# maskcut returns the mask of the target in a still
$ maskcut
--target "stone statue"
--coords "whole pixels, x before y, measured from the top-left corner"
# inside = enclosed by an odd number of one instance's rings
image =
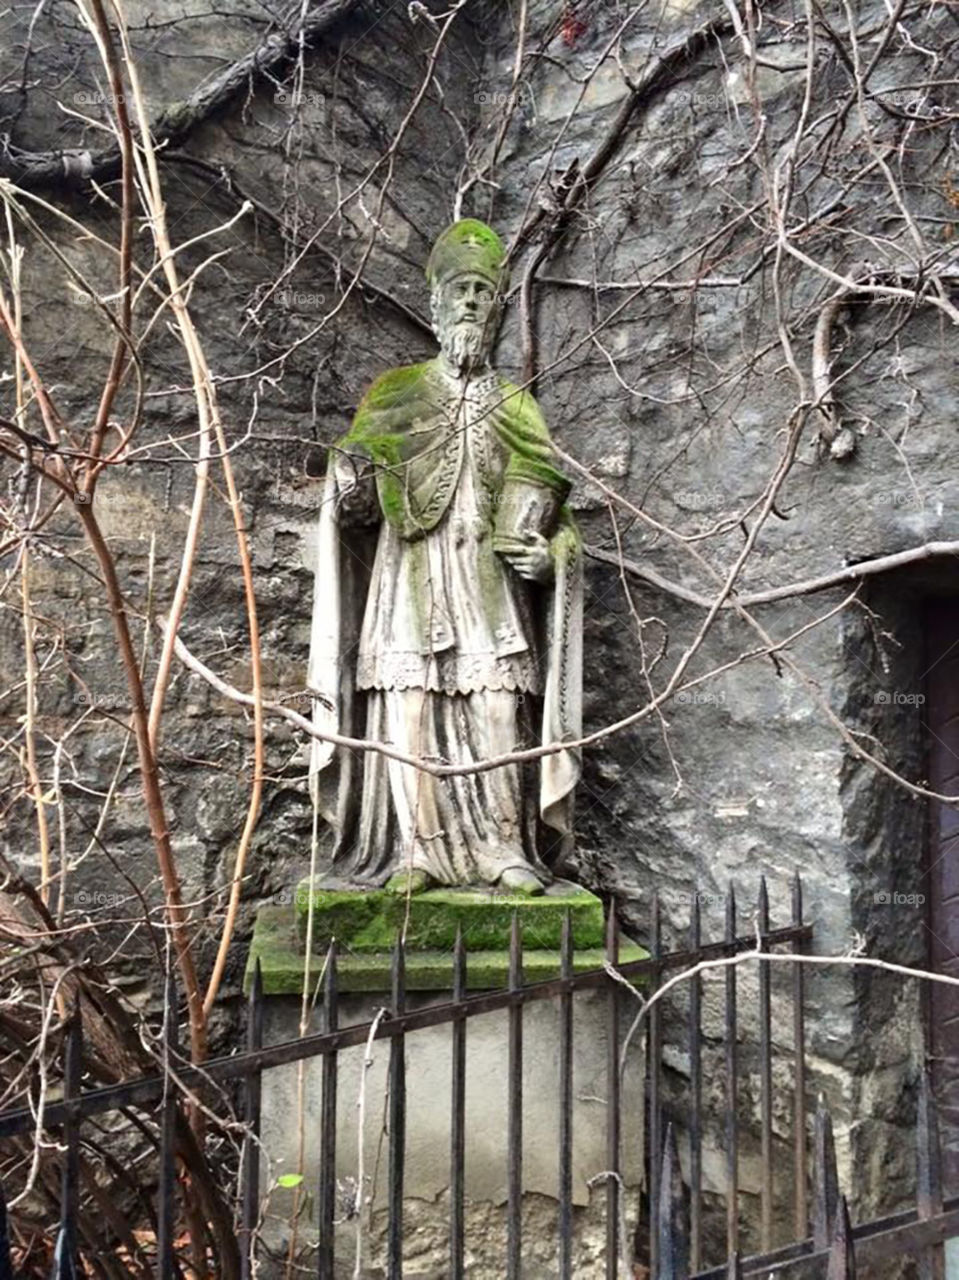
[[[488,363],[506,282],[505,250],[495,231],[467,218],[448,228],[436,242],[427,266],[433,326],[441,348],[437,358],[380,375],[362,399],[349,433],[331,450],[320,521],[308,681],[316,727],[374,740],[433,762],[472,763],[542,743],[571,742],[581,735],[582,544],[565,502],[570,486],[557,464],[542,415],[533,397],[497,375]],[[331,872],[339,878],[407,893],[438,885],[494,885],[513,892],[539,894],[572,842],[572,796],[580,770],[578,749],[561,750],[528,764],[512,763],[482,772],[439,778],[371,751],[350,752],[314,738],[310,774],[314,804],[333,832]]]

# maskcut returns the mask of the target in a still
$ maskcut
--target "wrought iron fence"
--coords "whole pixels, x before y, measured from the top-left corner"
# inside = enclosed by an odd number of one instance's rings
[[[959,1225],[959,1200],[942,1201],[936,1123],[928,1088],[923,1088],[919,1120],[919,1191],[916,1210],[849,1229],[845,1200],[838,1195],[831,1130],[824,1112],[808,1125],[803,965],[787,958],[801,954],[813,935],[803,916],[801,884],[793,884],[789,924],[771,929],[765,881],[760,886],[752,934],[738,932],[734,893],[726,896],[724,937],[703,942],[698,894],[692,896],[687,947],[664,950],[659,903],[653,900],[646,959],[619,965],[619,934],[614,911],[608,915],[605,968],[574,973],[571,922],[565,925],[557,978],[526,984],[519,921],[514,917],[507,988],[467,994],[468,953],[457,939],[450,1000],[426,1007],[407,1009],[403,947],[394,950],[390,1010],[375,1023],[339,1025],[336,949],[331,947],[324,971],[323,1030],[278,1044],[263,1045],[263,992],[258,973],[250,992],[246,1049],[236,1054],[101,1088],[83,1089],[84,1033],[78,1014],[70,1022],[62,1070],[62,1097],[0,1114],[0,1139],[44,1129],[57,1135],[61,1156],[61,1217],[56,1233],[54,1280],[79,1276],[77,1227],[84,1123],[102,1114],[133,1108],[152,1135],[158,1152],[155,1242],[137,1244],[162,1280],[179,1274],[176,1243],[176,1136],[185,1094],[202,1095],[212,1082],[241,1082],[246,1133],[236,1193],[236,1226],[243,1279],[252,1276],[261,1210],[259,1145],[263,1073],[279,1066],[322,1056],[315,1274],[328,1280],[336,1273],[336,1097],[339,1053],[372,1040],[389,1040],[388,1215],[386,1275],[395,1280],[403,1275],[406,1120],[405,1037],[429,1026],[451,1025],[450,1207],[448,1277],[465,1277],[465,1098],[468,1031],[471,1018],[497,1010],[507,1011],[507,1239],[503,1273],[512,1280],[523,1275],[523,1014],[532,1001],[556,1002],[559,1032],[557,1273],[561,1280],[573,1277],[573,1048],[576,992],[605,990],[607,1019],[605,1212],[607,1280],[624,1280],[623,1252],[643,1255],[655,1280],[788,1273],[791,1266],[823,1264],[833,1280],[853,1275],[857,1250],[926,1249],[923,1277],[936,1275],[935,1245]],[[716,1218],[715,1197],[704,1189],[703,1052],[718,1050],[703,1034],[703,967],[758,948],[789,965],[782,997],[791,1003],[791,1030],[773,1039],[771,961],[758,960],[757,1004],[748,1021],[757,1028],[755,1041],[742,1038],[737,966],[728,963],[722,979],[725,1171],[723,1263],[706,1267],[704,1231],[708,1210]],[[647,998],[683,970],[689,1077],[671,1103],[664,1095],[664,1002],[655,999],[642,1014],[646,1051],[646,1155],[644,1211],[628,1247],[622,1236],[621,1050],[630,982]],[[744,1254],[744,1199],[739,1183],[740,1147],[745,1133],[738,1092],[746,1054],[758,1087],[758,1141],[762,1174],[756,1239],[763,1253]],[[788,1060],[791,1124],[787,1153],[773,1135],[773,1057]],[[166,991],[165,1044],[168,1061],[178,1062],[176,1004],[172,975]],[[0,1192],[0,1280],[12,1275],[6,1217]],[[680,1174],[675,1134],[678,1123],[688,1136],[689,1158],[685,1183]],[[787,1188],[791,1204],[787,1222],[775,1210],[776,1189]],[[808,1173],[807,1126],[816,1136],[813,1178]],[[810,1232],[808,1191],[811,1182],[813,1210]],[[774,1249],[774,1238],[793,1240]]]
[[[779,1280],[826,1276],[826,1280],[870,1280],[884,1261],[914,1259],[919,1280],[944,1280],[943,1242],[959,1232],[959,1196],[944,1198],[939,1149],[939,1127],[927,1073],[922,1074],[916,1129],[917,1187],[915,1207],[851,1226],[847,1197],[840,1193],[831,1118],[820,1103],[815,1116],[811,1230],[785,1246],[746,1256],[734,1250],[718,1265],[691,1272],[688,1196],[682,1180],[672,1124],[668,1127],[663,1151],[661,1193],[655,1220],[660,1249],[655,1280],[735,1280],[739,1277],[774,1277]]]

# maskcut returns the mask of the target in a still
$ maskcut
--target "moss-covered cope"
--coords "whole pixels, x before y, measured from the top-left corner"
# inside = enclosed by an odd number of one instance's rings
[[[378,377],[360,402],[348,433],[336,444],[336,452],[373,460],[380,508],[385,518],[407,539],[419,538],[438,525],[446,511],[461,464],[465,433],[450,429],[450,413],[455,413],[462,391],[452,391],[439,363],[436,359],[391,370]],[[521,480],[548,488],[563,503],[572,487],[567,477],[560,471],[542,412],[531,393],[494,374],[495,385],[487,412],[491,429],[507,453],[505,479]],[[575,528],[568,510],[563,518],[571,528]]]
[[[570,912],[574,946],[574,972],[600,967],[603,962],[603,910],[599,898],[573,885],[561,882],[553,885],[544,896],[532,898],[477,889],[436,889],[410,898],[406,956],[407,987],[411,990],[442,990],[452,986],[452,953],[458,927],[467,951],[467,987],[476,990],[507,985],[510,923],[515,910],[520,919],[524,945],[523,967],[526,982],[559,976],[562,927],[566,911]],[[305,922],[312,896],[314,949],[310,961],[310,985],[318,980],[330,940],[337,939],[339,988],[347,992],[389,990],[391,951],[407,911],[407,900],[383,892],[319,888],[312,890],[304,880],[290,905],[262,907],[258,914],[245,975],[246,990],[259,960],[265,994],[297,994],[303,987]],[[622,942],[620,956],[622,963],[643,958],[646,953],[634,944]]]

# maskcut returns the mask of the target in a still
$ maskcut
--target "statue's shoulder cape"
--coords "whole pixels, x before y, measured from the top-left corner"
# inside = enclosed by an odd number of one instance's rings
[[[543,415],[536,400],[530,392],[511,383],[500,378],[501,406],[494,416],[499,437],[510,451],[505,478],[523,480],[545,485],[565,498],[570,488],[570,483],[557,466],[554,451]]]
[[[393,369],[377,378],[360,402],[348,434],[338,443],[338,448],[370,457],[375,465],[378,494],[383,515],[407,537],[416,537],[436,526],[444,514],[461,469],[465,437],[460,428],[458,395],[440,371],[436,360]],[[563,502],[571,485],[559,468],[543,415],[531,392],[495,375],[488,393],[491,426],[508,454],[504,478],[548,487]]]

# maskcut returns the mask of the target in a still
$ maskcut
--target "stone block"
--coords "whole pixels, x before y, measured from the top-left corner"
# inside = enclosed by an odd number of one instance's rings
[[[518,913],[526,946],[556,948],[560,947],[564,916],[570,912],[574,948],[603,947],[604,919],[601,899],[574,884],[560,880],[549,886],[543,895],[534,897],[487,888],[471,887],[439,888],[414,895],[409,899],[380,890],[345,889],[320,885],[312,890],[307,878],[296,889],[295,900],[300,936],[304,937],[312,897],[314,939],[325,945],[334,937],[354,951],[373,952],[390,948],[404,923],[408,950],[453,948],[459,928],[467,951],[509,947],[512,914]]]
[[[574,885],[560,885],[538,900],[467,890],[435,890],[411,899],[406,964],[408,1012],[422,1011],[451,999],[453,943],[459,926],[466,942],[469,990],[504,988],[509,974],[507,944],[512,911],[517,911],[532,945],[523,955],[524,982],[559,976],[562,921],[569,910],[575,939],[574,972],[602,966],[603,911],[601,901]],[[298,922],[313,900],[316,947],[308,968],[310,993],[320,991],[326,941],[335,934],[338,947],[338,1026],[372,1023],[390,1001],[390,951],[407,904],[384,893],[313,889],[307,883],[289,894],[290,901],[259,910],[247,966],[247,987],[259,961],[264,989],[264,1043],[273,1044],[299,1037],[305,955]],[[465,1135],[465,1189],[471,1268],[478,1275],[496,1274],[501,1258],[507,1184],[507,1138],[509,1010],[501,1007],[466,1018]],[[262,1233],[272,1256],[285,1256],[295,1212],[297,1246],[306,1265],[315,1243],[323,1059],[319,1057],[267,1070],[262,1079],[261,1186],[267,1196]],[[405,1036],[406,1094],[405,1221],[442,1244],[448,1229],[452,1068],[451,1023],[410,1030]],[[341,1050],[337,1058],[337,1259],[353,1257],[356,1204],[364,1201],[380,1226],[386,1203],[386,1138],[383,1128],[388,1092],[390,1041],[378,1040]],[[524,1213],[555,1214],[558,1183],[561,1035],[556,995],[524,1003],[522,1071]],[[572,1188],[577,1215],[590,1213],[608,1163],[606,1140],[610,1014],[606,983],[573,993]],[[622,1082],[624,1183],[633,1190],[642,1178],[644,1061],[641,1035],[628,1048]],[[307,1035],[324,1030],[322,998],[310,1007]],[[417,1269],[415,1240],[404,1231],[410,1250],[408,1275],[441,1274]],[[621,962],[644,958],[644,949],[623,940]],[[620,1040],[635,1010],[620,997]],[[553,1233],[536,1251],[545,1257],[556,1247]],[[281,1177],[302,1174],[295,1186]],[[379,1252],[374,1229],[370,1248]]]
[[[406,980],[409,991],[442,990],[452,986],[453,949],[459,928],[467,953],[467,987],[472,990],[491,989],[507,985],[510,925],[514,911],[519,916],[524,946],[523,963],[526,982],[559,977],[563,922],[568,911],[573,935],[575,973],[603,965],[604,920],[601,900],[569,882],[555,882],[543,896],[534,898],[480,889],[435,889],[406,900],[382,891],[311,887],[305,880],[289,896],[290,902],[259,909],[245,973],[245,987],[248,992],[257,962],[260,966],[264,992],[269,995],[295,995],[303,989],[305,968],[304,943],[309,905],[313,902],[313,947],[308,969],[311,990],[320,979],[330,941],[337,941],[339,986],[345,992],[389,990],[392,946],[406,922]],[[622,962],[644,958],[644,949],[624,940],[620,949]]]

